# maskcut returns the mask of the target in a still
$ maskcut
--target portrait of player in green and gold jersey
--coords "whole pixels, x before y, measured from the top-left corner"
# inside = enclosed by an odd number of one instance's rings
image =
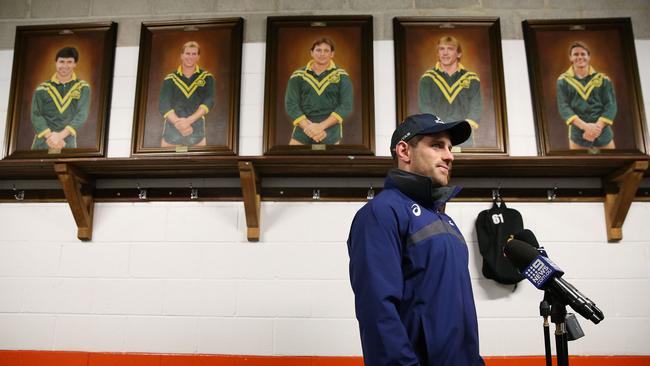
[[[623,154],[628,155],[646,155],[648,140],[644,116],[643,99],[641,94],[632,26],[630,18],[528,20],[523,22],[524,38],[527,57],[530,86],[539,150],[541,155],[591,155],[595,154],[610,155]]]
[[[334,62],[335,46],[333,39],[322,37],[313,42],[310,51],[311,59],[306,66],[300,68],[293,72],[288,82],[285,95],[285,108],[294,126],[289,143],[291,145],[316,144],[339,144],[343,136],[342,129],[342,124],[352,111],[353,101],[353,89],[349,74],[341,67]]]
[[[372,61],[372,18],[368,16],[281,16],[268,18],[265,100],[264,109],[264,154],[371,154],[374,143],[374,117]]]
[[[64,148],[77,148],[77,133],[85,123],[88,116],[90,100],[91,87],[88,82],[78,78],[74,71],[80,56],[75,47],[64,47],[58,51],[55,57],[55,72],[50,79],[39,84],[33,95],[31,113],[31,122],[35,131],[35,136],[31,148],[33,150],[60,150]]]
[[[459,121],[466,120],[472,128],[472,134],[469,139],[459,146],[474,146],[474,131],[479,128],[479,124],[482,111],[482,100],[479,74],[469,70],[461,63],[462,54],[462,46],[454,36],[444,35],[437,41],[437,59],[435,65],[424,72],[420,79],[418,92],[419,98],[419,108],[421,113],[434,114],[444,121]]]
[[[447,18],[399,17],[394,19],[397,120],[402,121],[406,116],[421,113],[433,113],[445,122],[468,121],[472,130],[470,138],[454,148],[455,152],[500,154],[507,153],[507,126],[501,49],[500,23],[498,18]]]
[[[108,150],[107,138],[108,122],[111,109],[113,73],[117,24],[113,22],[16,26],[16,46],[14,53],[11,90],[9,98],[7,133],[7,158],[32,158],[105,157]]]
[[[236,155],[239,120],[242,40],[243,36],[243,18],[226,18],[184,21],[148,22],[142,25],[134,133],[132,155],[149,154],[158,155],[189,154]]]
[[[159,99],[159,110],[165,122],[161,140],[161,147],[190,146],[206,146],[205,123],[205,116],[214,107],[215,85],[214,78],[210,72],[201,68],[198,64],[200,57],[200,45],[194,41],[187,41],[182,47],[180,54],[180,64],[177,69],[165,76],[161,89]]]
[[[617,113],[617,105],[614,87],[613,83],[607,75],[597,71],[590,65],[591,53],[585,42],[575,41],[570,44],[568,53],[571,66],[557,78],[557,104],[560,115],[567,125],[569,130],[569,146],[570,150],[589,149],[614,149],[615,145],[612,127]]]

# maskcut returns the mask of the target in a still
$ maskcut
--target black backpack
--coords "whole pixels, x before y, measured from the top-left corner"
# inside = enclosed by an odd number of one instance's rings
[[[480,212],[477,218],[475,226],[476,227],[479,249],[483,258],[482,271],[484,277],[491,279],[503,284],[516,284],[524,278],[503,254],[503,248],[510,236],[524,229],[522,215],[516,209],[507,208],[504,202],[500,199],[500,205],[497,204],[497,199],[495,199],[491,208]]]

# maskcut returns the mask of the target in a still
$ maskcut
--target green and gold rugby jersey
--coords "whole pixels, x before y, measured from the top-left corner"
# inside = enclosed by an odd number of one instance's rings
[[[85,80],[79,80],[74,72],[71,80],[65,83],[60,82],[55,74],[51,79],[38,85],[32,98],[31,121],[36,133],[32,146],[32,150],[48,149],[44,136],[50,132],[59,132],[67,128],[71,133],[65,140],[67,148],[75,148],[77,131],[84,125],[88,116],[90,101],[90,86]]]
[[[614,88],[610,79],[605,75],[595,71],[591,66],[587,77],[579,78],[574,73],[572,66],[567,71],[559,76],[557,80],[557,101],[559,113],[561,117],[569,127],[569,138],[581,146],[605,146],[613,139],[613,132],[611,128],[617,113],[617,106]],[[606,125],[601,134],[594,142],[586,141],[581,137],[584,131],[571,124],[577,116],[587,123],[595,123],[602,120]]]
[[[421,112],[434,114],[444,121],[449,122],[467,120],[474,129],[479,127],[479,123],[482,111],[482,101],[479,76],[474,72],[469,71],[460,63],[457,71],[450,75],[443,71],[438,61],[434,67],[427,70],[421,77],[419,83],[419,108]]]
[[[305,117],[314,122],[320,122],[332,115],[341,123],[351,114],[353,106],[353,87],[349,75],[344,69],[340,68],[332,61],[327,69],[319,75],[312,70],[313,59],[304,67],[294,71],[288,82],[285,95],[285,109],[295,127]]]
[[[212,109],[215,103],[215,82],[212,74],[196,65],[195,72],[188,78],[183,75],[181,66],[178,67],[176,71],[169,74],[164,78],[159,97],[159,110],[165,121],[165,125],[163,131],[163,138],[170,144],[191,146],[201,141],[205,136],[205,119],[201,118],[192,124],[193,132],[190,136],[182,136],[172,123],[168,121],[166,117],[173,111],[179,117],[188,117],[194,113],[200,108],[205,109],[206,113]]]

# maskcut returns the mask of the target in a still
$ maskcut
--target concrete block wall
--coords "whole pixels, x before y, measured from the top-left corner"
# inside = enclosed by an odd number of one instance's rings
[[[139,42],[140,22],[156,20],[243,16],[246,21],[245,42],[265,42],[266,17],[277,15],[314,15],[369,14],[374,18],[374,40],[392,40],[392,17],[399,16],[499,16],[502,20],[502,39],[522,39],[521,21],[525,19],[620,17],[631,17],[636,38],[650,39],[650,24],[646,21],[650,15],[650,3],[643,0],[575,0],[570,2],[562,0],[301,0],[195,0],[179,2],[172,0],[114,0],[109,2],[101,0],[0,0],[0,49],[14,48],[15,25],[34,24],[50,24],[85,21],[100,21],[113,20],[120,23],[118,46],[137,46]]]
[[[125,352],[238,354],[259,355],[361,355],[361,350],[348,277],[346,239],[352,217],[362,202],[321,203],[262,202],[262,237],[259,243],[248,243],[242,202],[96,203],[93,242],[83,244],[76,239],[76,228],[67,203],[0,204],[0,349],[71,350]],[[399,15],[501,15],[511,156],[536,155],[532,110],[520,20],[526,18],[598,16],[632,16],[645,105],[650,105],[650,41],[646,21],[649,6],[644,2],[620,1],[614,10],[608,1],[565,3],[550,1],[404,1],[388,2],[342,1],[253,1],[184,2],[191,11],[181,16],[175,3],[150,1],[106,2],[61,1],[54,7],[52,1],[0,1],[0,68],[11,71],[14,26],[26,24],[112,19],[120,22],[108,150],[111,158],[129,155],[137,66],[139,22],[143,20],[206,17],[205,8],[209,16],[246,15],[243,63],[240,133],[240,155],[259,155],[262,151],[262,131],[265,17],[269,15],[314,13],[372,13],[375,17],[374,58],[375,76],[391,82],[375,86],[377,155],[388,156],[388,141],[395,124],[394,68],[391,17]],[[595,355],[647,354],[650,335],[650,202],[633,202],[624,227],[624,240],[618,244],[606,243],[603,205],[599,203],[512,203],[523,215],[527,227],[533,230],[555,260],[567,271],[567,278],[602,307],[607,319],[597,327],[581,319],[587,337],[570,344],[570,354]],[[470,247],[470,268],[479,317],[481,348],[483,355],[543,355],[541,323],[536,311],[542,294],[524,282],[515,290],[482,278],[474,224],[477,214],[490,206],[484,203],[451,203],[447,210],[461,227]],[[5,130],[10,75],[9,71],[0,75],[0,132]],[[59,8],[65,5],[75,9],[59,14],[42,11],[43,7]]]
[[[358,331],[353,309],[353,297],[348,283],[345,241],[350,220],[362,203],[264,203],[262,207],[263,240],[257,244],[245,241],[242,203],[101,203],[96,206],[97,237],[90,243],[77,242],[70,212],[66,204],[0,204],[0,294],[0,349],[77,350],[89,351],[277,355],[360,355]],[[646,292],[650,285],[650,230],[646,223],[650,208],[647,203],[633,203],[625,227],[625,240],[618,244],[606,244],[602,204],[519,203],[510,205],[523,213],[526,225],[534,231],[556,261],[567,271],[566,278],[597,302],[608,318],[597,327],[581,319],[587,337],[571,344],[571,354],[647,354],[647,341],[650,335],[650,298]],[[480,210],[490,206],[483,203],[452,203],[448,208],[470,244],[470,269],[478,310],[482,353],[486,355],[542,355],[541,321],[536,312],[542,294],[525,282],[515,290],[482,278],[473,221]],[[178,224],[177,216],[190,211],[197,222],[190,238],[178,238],[171,227]],[[33,222],[32,229],[18,229],[18,222]],[[138,226],[124,223],[137,220]]]

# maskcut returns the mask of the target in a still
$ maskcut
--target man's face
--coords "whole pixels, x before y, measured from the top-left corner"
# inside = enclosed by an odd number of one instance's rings
[[[332,51],[330,45],[326,43],[322,43],[315,46],[311,52],[311,56],[314,61],[317,65],[325,67],[329,66],[330,62],[334,56],[334,51]]]
[[[411,172],[430,177],[434,182],[441,186],[446,186],[449,182],[451,167],[454,157],[451,151],[452,146],[448,132],[442,132],[431,135],[425,135],[418,143],[415,148],[409,146],[410,150],[410,162],[406,170]]]
[[[574,67],[579,68],[584,68],[589,66],[590,58],[588,51],[581,47],[574,47],[571,51],[570,60]]]
[[[56,70],[57,78],[65,80],[69,79],[72,75],[77,64],[74,59],[75,58],[69,57],[68,58],[58,57],[55,64]]]
[[[458,62],[459,58],[461,57],[461,53],[459,53],[455,45],[442,43],[438,45],[438,57],[439,61],[442,66],[451,66]]]
[[[195,67],[200,57],[198,48],[190,47],[186,47],[181,54],[181,62],[183,66],[187,68],[191,68]]]

